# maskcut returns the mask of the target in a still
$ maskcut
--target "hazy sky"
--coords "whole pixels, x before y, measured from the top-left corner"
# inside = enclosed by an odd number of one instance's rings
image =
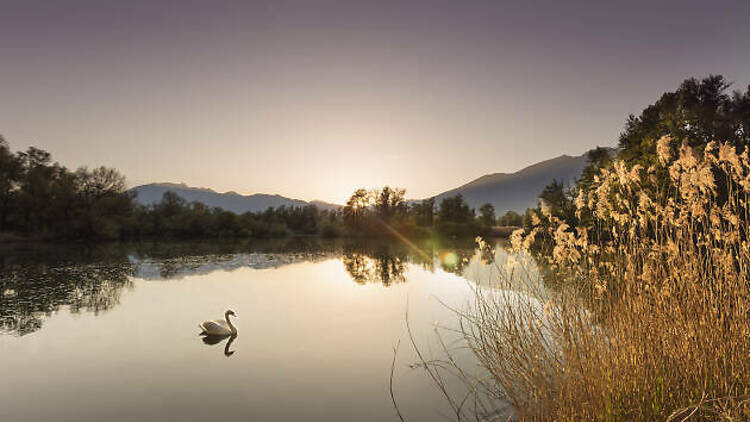
[[[596,145],[614,145],[628,113],[636,113],[688,77],[722,73],[740,89],[750,84],[750,1],[426,1],[141,1],[0,0],[0,131],[16,151],[34,145],[48,150],[67,167],[103,165],[116,167],[127,175],[131,185],[157,181],[179,182],[226,191],[279,193],[291,197],[342,202],[356,187],[402,186],[410,198],[429,196],[490,172],[511,172],[535,162],[565,153],[577,155]]]

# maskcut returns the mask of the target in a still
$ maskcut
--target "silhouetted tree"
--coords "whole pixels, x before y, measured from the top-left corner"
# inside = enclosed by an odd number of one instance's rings
[[[386,185],[380,192],[376,193],[374,207],[377,214],[383,221],[388,222],[396,215],[399,214],[404,215],[406,208],[404,200],[405,190],[397,188],[393,189]]]
[[[690,141],[690,146],[701,147],[713,140],[732,143],[742,150],[750,141],[750,88],[744,93],[738,91],[730,95],[727,91],[731,84],[721,75],[711,75],[701,80],[691,78],[684,81],[676,91],[664,93],[654,104],[645,108],[639,116],[630,115],[627,120],[624,131],[619,138],[619,157],[629,162],[648,165],[656,163],[655,148],[656,143],[662,136],[669,135],[676,139]]]
[[[21,177],[23,168],[21,163],[17,156],[12,154],[7,143],[4,138],[0,134],[0,232],[5,231],[6,224],[11,198],[14,194]]]
[[[459,194],[454,196],[445,198],[441,201],[438,212],[438,222],[437,229],[443,233],[452,236],[470,236],[476,234],[481,230],[475,219],[474,210],[464,201],[463,196]]]
[[[411,212],[414,214],[416,223],[419,226],[425,227],[429,227],[433,226],[434,222],[435,208],[435,198],[430,198],[421,201],[421,202],[413,204]]]
[[[594,176],[598,174],[601,169],[611,165],[614,154],[614,151],[608,148],[598,147],[591,150],[586,153],[587,163],[583,170],[580,178],[577,183],[577,186],[587,190],[593,184]]]
[[[463,223],[463,224],[472,222],[474,218],[474,212],[464,200],[462,195],[460,194],[453,196],[444,198],[441,202],[439,208],[438,217],[442,222],[459,223]]]
[[[486,227],[490,227],[496,225],[496,219],[494,206],[488,203],[484,203],[479,209],[480,213],[480,223]]]
[[[368,207],[371,206],[371,194],[365,189],[361,188],[356,190],[351,196],[343,209],[345,222],[351,227],[360,228],[364,218],[367,212]]]
[[[515,211],[510,210],[504,215],[498,218],[498,224],[501,226],[514,226],[519,227],[523,225],[523,217]]]
[[[575,212],[574,200],[572,196],[571,191],[567,189],[561,181],[553,180],[553,182],[545,187],[539,197],[549,208],[551,213],[564,221],[572,222],[574,218]]]

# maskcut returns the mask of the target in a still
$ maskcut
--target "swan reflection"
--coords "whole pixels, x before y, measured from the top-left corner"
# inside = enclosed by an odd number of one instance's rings
[[[201,340],[207,345],[215,345],[227,339],[224,349],[224,355],[227,357],[232,356],[235,352],[234,350],[230,350],[230,346],[237,337],[237,334],[230,335],[222,335],[224,336],[216,335],[204,335]]]

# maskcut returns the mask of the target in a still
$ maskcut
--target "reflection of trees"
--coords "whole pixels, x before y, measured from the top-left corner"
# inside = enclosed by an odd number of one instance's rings
[[[357,284],[379,283],[385,286],[389,286],[395,283],[405,282],[406,265],[410,258],[405,249],[401,248],[396,245],[380,242],[375,244],[369,243],[346,246],[342,258],[346,271]]]
[[[450,249],[442,251],[438,254],[440,266],[444,271],[459,275],[462,275],[467,265],[468,265],[475,253],[475,249]]]
[[[342,259],[345,268],[352,280],[359,284],[374,283],[379,283],[386,286],[406,281],[406,269],[408,265],[416,265],[432,273],[435,269],[436,265],[446,272],[462,275],[466,267],[474,256],[476,252],[473,240],[461,242],[453,242],[443,245],[428,241],[418,244],[397,243],[385,241],[374,241],[358,240],[346,244],[343,249]]]
[[[237,242],[143,242],[133,243],[119,242],[91,245],[86,244],[74,245],[35,244],[9,249],[0,248],[0,334],[25,335],[41,328],[44,318],[66,306],[72,313],[87,312],[102,312],[118,305],[123,288],[134,286],[131,278],[170,279],[192,274],[209,273],[216,270],[231,270],[242,267],[257,268],[273,268],[297,262],[322,260],[334,256],[337,246],[332,243],[322,243],[312,237]]]
[[[405,282],[405,278],[406,264],[403,258],[388,254],[382,254],[374,256],[369,256],[365,254],[356,252],[349,252],[344,254],[342,258],[346,271],[357,284],[379,283],[385,286],[390,286],[391,284]]]
[[[400,258],[395,256],[385,255],[383,256],[378,256],[375,258],[376,262],[376,273],[377,277],[385,287],[395,283],[406,282],[405,273],[406,269],[404,261]]]
[[[129,276],[132,272],[132,266],[125,264],[90,265],[59,267],[55,268],[45,267],[24,267],[5,272],[0,277],[0,332],[21,335],[28,334],[41,328],[43,315],[49,316],[63,306],[67,306],[71,313],[86,312],[96,313],[107,310],[119,303],[120,293],[123,288],[133,286]]]
[[[405,282],[407,266],[414,265],[431,272],[437,267],[445,271],[461,275],[476,252],[473,241],[440,244],[431,240],[422,242],[417,245],[391,241],[358,239],[328,240],[313,238],[287,238],[233,242],[148,242],[66,246],[44,245],[32,245],[3,249],[0,245],[0,333],[23,335],[41,328],[44,318],[64,307],[70,308],[70,312],[103,312],[117,305],[124,288],[133,286],[132,278],[156,280],[173,279],[196,274],[207,274],[217,270],[229,271],[239,268],[275,268],[298,262],[315,262],[341,256],[347,273],[358,284],[376,283],[386,286]]]
[[[374,260],[366,255],[354,252],[350,252],[345,254],[342,258],[346,271],[355,282],[359,284],[365,284],[373,280],[374,266]]]
[[[359,284],[378,283],[388,286],[394,283],[404,282],[406,280],[405,276],[406,266],[404,261],[399,257],[390,255],[370,256],[361,253],[353,252],[349,252],[344,254],[342,258],[346,271],[355,282]]]

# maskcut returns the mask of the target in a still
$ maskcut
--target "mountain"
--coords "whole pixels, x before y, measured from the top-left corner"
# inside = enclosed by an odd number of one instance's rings
[[[220,193],[210,189],[190,187],[184,184],[166,183],[155,183],[137,186],[129,190],[136,193],[136,202],[145,205],[149,205],[159,202],[165,192],[172,191],[188,202],[198,201],[212,207],[217,207],[240,214],[248,211],[253,212],[265,211],[269,207],[288,206],[301,207],[312,204],[322,210],[327,209],[338,209],[338,205],[317,201],[308,202],[276,195],[263,194],[243,195],[233,192]]]
[[[435,195],[437,206],[443,198],[461,194],[470,206],[476,209],[486,203],[493,204],[498,216],[503,215],[510,209],[520,213],[537,205],[538,196],[546,186],[555,179],[571,186],[580,175],[587,163],[586,154],[578,156],[564,155],[534,164],[513,173],[497,173],[485,175],[454,189]],[[278,195],[261,194],[243,195],[233,192],[220,193],[210,189],[190,187],[184,184],[166,183],[154,183],[135,187],[129,190],[136,193],[136,202],[147,205],[159,202],[165,192],[172,191],[189,202],[197,201],[213,207],[218,207],[238,213],[265,211],[268,207],[291,206],[300,207],[312,204],[322,210],[339,209],[339,205],[318,201],[306,201],[288,198]]]
[[[521,213],[527,209],[537,205],[538,195],[542,192],[543,188],[555,179],[571,186],[580,175],[587,163],[586,154],[578,156],[572,156],[564,155],[529,166],[514,173],[497,173],[485,175],[454,189],[435,195],[437,206],[443,198],[461,194],[470,206],[476,209],[487,202],[494,206],[498,216],[505,214],[509,209]]]

